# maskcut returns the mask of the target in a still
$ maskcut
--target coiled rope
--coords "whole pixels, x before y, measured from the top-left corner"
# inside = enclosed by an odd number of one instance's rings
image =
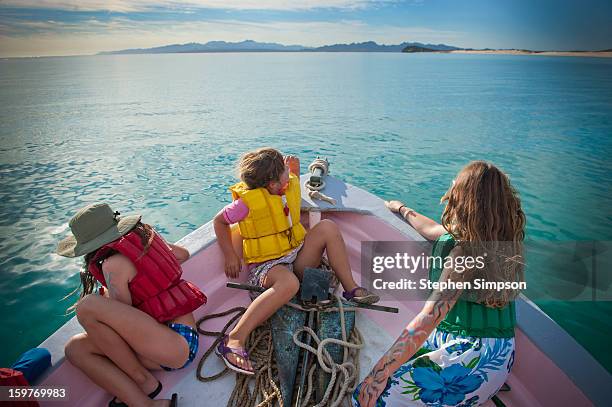
[[[237,407],[274,406],[274,400],[279,400],[282,406],[282,394],[274,379],[277,375],[275,365],[273,361],[273,349],[271,333],[269,323],[259,327],[251,333],[246,346],[255,367],[255,376],[236,374],[236,383],[226,406]],[[203,382],[213,381],[227,374],[231,370],[225,365],[223,370],[210,376],[206,376],[202,374],[205,362],[212,353],[231,327],[244,313],[247,308],[237,307],[219,313],[207,315],[197,321],[198,332],[203,335],[216,337],[211,346],[207,349],[199,362],[196,373],[197,379]],[[225,325],[221,331],[206,331],[200,327],[205,321],[225,316],[235,314]],[[256,381],[252,392],[249,385],[252,379]]]
[[[341,299],[336,296],[341,325],[342,339],[328,338],[321,340],[311,328],[306,326],[297,330],[293,336],[294,343],[301,348],[316,355],[318,364],[313,363],[308,373],[308,383],[304,398],[299,403],[300,407],[309,406],[313,393],[313,378],[317,369],[321,369],[326,373],[331,374],[331,378],[322,398],[314,407],[338,407],[344,400],[350,404],[350,396],[356,385],[359,378],[359,350],[364,346],[362,337],[358,329],[354,327],[348,339],[344,312],[345,310]],[[338,364],[333,359],[325,347],[329,344],[336,344],[342,346],[344,353],[342,363]],[[310,335],[315,344],[316,348],[306,344],[299,339],[303,332]]]
[[[316,355],[316,361],[304,368],[308,369],[308,382],[303,400],[299,403],[300,407],[312,406],[321,407],[325,406],[338,407],[343,401],[350,406],[350,397],[359,377],[359,351],[363,346],[363,339],[355,326],[351,334],[347,335],[344,312],[354,308],[344,306],[340,298],[336,296],[337,306],[319,307],[322,312],[330,312],[336,310],[340,313],[340,319],[342,331],[342,340],[331,338],[321,340],[311,328],[305,327],[298,329],[293,336],[293,340],[296,345]],[[236,384],[227,404],[228,407],[264,407],[278,405],[283,406],[282,395],[277,380],[278,375],[273,355],[273,345],[270,324],[266,323],[252,332],[246,346],[255,369],[255,375],[251,376],[236,373]],[[196,376],[201,382],[208,382],[218,379],[231,370],[225,366],[221,372],[205,377],[202,372],[205,362],[230,328],[245,311],[245,307],[236,307],[220,313],[207,315],[197,321],[198,332],[203,335],[217,337],[210,348],[206,350],[198,365]],[[312,399],[314,395],[314,376],[324,372],[332,375],[321,401],[316,405]],[[230,315],[235,314],[225,325],[221,331],[207,331],[201,328],[201,324],[208,320]],[[337,344],[344,348],[343,362],[339,364],[335,363],[325,348],[329,344]],[[317,348],[307,345],[299,339],[303,331],[312,338]],[[300,307],[304,310],[313,309],[308,307]],[[249,385],[254,380],[254,386]]]
[[[312,173],[315,168],[319,168],[323,171],[323,175],[327,175],[329,168],[329,164],[327,160],[319,158],[317,158],[309,165],[308,170]],[[321,185],[317,186],[311,185],[309,179],[305,181],[304,185],[308,190],[313,191],[319,191],[325,188],[326,183],[322,178]]]

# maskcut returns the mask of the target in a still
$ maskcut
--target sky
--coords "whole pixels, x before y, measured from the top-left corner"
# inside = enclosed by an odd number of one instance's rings
[[[471,48],[514,48],[540,50],[596,50],[612,48],[612,0],[303,0],[153,0],[0,0],[0,57],[10,57],[94,54],[99,52],[132,48],[144,48],[173,44],[218,40],[233,41],[250,40],[309,46],[368,41],[389,44],[408,42],[438,43]]]

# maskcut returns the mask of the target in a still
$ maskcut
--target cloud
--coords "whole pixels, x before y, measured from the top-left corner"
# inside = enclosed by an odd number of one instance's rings
[[[308,21],[304,22],[284,21],[260,22],[235,20],[183,21],[136,21],[123,17],[103,21],[91,19],[77,23],[52,21],[38,22],[11,21],[0,27],[0,56],[28,56],[93,54],[98,52],[130,48],[144,48],[179,43],[198,42],[202,43],[213,40],[238,41],[249,39],[257,41],[316,46],[337,43],[361,42],[370,40],[387,44],[396,44],[406,41],[413,41],[455,44],[462,41],[464,33],[455,31],[443,31],[415,26],[373,25],[360,20],[342,20],[334,22],[322,21]]]
[[[144,11],[167,8],[176,10],[183,8],[207,8],[237,10],[276,10],[291,11],[327,8],[344,9],[358,9],[383,4],[396,3],[400,0],[263,0],[137,0],[0,0],[0,6],[9,7],[38,9],[42,8],[71,11],[94,11],[129,12]]]
[[[121,18],[115,18],[105,21],[98,20],[94,18],[90,18],[77,21],[62,21],[48,20],[44,21],[38,20],[24,20],[7,18],[0,25],[0,35],[7,37],[20,38],[25,37],[32,38],[38,35],[42,35],[91,34],[103,34],[113,30],[128,30],[132,24],[129,19]]]
[[[293,12],[307,12],[307,18],[317,20],[317,14],[313,10],[333,9],[340,12],[340,18],[351,15],[343,12],[383,6],[397,3],[420,4],[420,0],[231,0],[0,0],[0,56],[39,56],[92,54],[102,51],[130,48],[144,48],[175,43],[202,42],[213,40],[239,41],[249,39],[260,41],[313,46],[344,42],[352,42],[372,40],[384,43],[397,43],[414,38],[424,41],[449,41],[459,34],[448,31],[438,31],[422,27],[403,27],[387,25],[371,25],[360,20],[313,21],[293,21]],[[229,11],[244,10],[273,10],[288,14],[274,21],[252,21],[225,19],[197,19],[203,9],[216,9]],[[189,12],[193,17],[183,19],[180,15]],[[144,20],[139,12],[149,12]]]

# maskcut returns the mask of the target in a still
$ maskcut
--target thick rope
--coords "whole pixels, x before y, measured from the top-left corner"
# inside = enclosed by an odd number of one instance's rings
[[[282,397],[280,389],[274,379],[277,375],[276,369],[273,359],[273,347],[270,326],[266,324],[257,328],[250,336],[246,346],[255,369],[255,376],[236,374],[236,384],[227,404],[228,407],[255,407],[274,406],[275,399],[282,407]],[[242,315],[245,311],[245,307],[236,307],[220,313],[207,315],[197,321],[198,332],[203,335],[216,337],[215,341],[205,352],[198,365],[196,376],[202,382],[214,381],[231,371],[226,366],[222,371],[210,376],[204,376],[202,372],[205,362],[223,338],[229,329]],[[206,331],[199,326],[206,321],[231,314],[235,314],[225,325],[221,331]],[[253,379],[256,382],[252,392],[250,388],[250,383]]]
[[[363,340],[356,327],[347,336],[344,312],[357,310],[355,307],[345,307],[341,299],[335,295],[335,303],[311,305],[286,304],[302,311],[339,312],[341,325],[342,340],[330,338],[321,341],[314,331],[307,327],[298,329],[293,336],[294,344],[316,355],[316,359],[302,369],[308,369],[308,379],[304,398],[299,405],[303,407],[316,405],[311,399],[314,394],[314,376],[325,372],[331,374],[330,382],[324,393],[323,398],[315,407],[337,407],[344,401],[350,406],[350,397],[359,377],[359,351],[363,346]],[[236,384],[227,404],[228,407],[263,407],[279,405],[283,407],[282,395],[277,380],[278,375],[274,357],[272,335],[270,326],[268,322],[251,333],[246,346],[255,369],[255,374],[251,376],[236,373]],[[197,321],[197,329],[200,334],[216,338],[210,348],[206,350],[199,363],[196,373],[198,380],[205,382],[216,380],[231,371],[227,366],[222,371],[206,377],[202,373],[206,361],[233,325],[245,312],[245,307],[236,307],[219,313],[207,315]],[[219,332],[205,330],[200,327],[205,321],[226,316],[234,314]],[[334,362],[325,346],[332,343],[342,346],[344,350],[343,361],[339,364]],[[304,331],[313,338],[316,347],[306,345],[298,339]],[[322,267],[332,272],[325,257],[322,262]],[[336,287],[339,283],[332,278],[332,287]]]
[[[341,330],[343,339],[327,338],[322,341],[310,327],[304,327],[297,330],[293,336],[294,343],[303,349],[312,353],[317,356],[318,366],[325,372],[331,374],[330,381],[320,402],[315,407],[331,406],[336,407],[349,397],[355,387],[359,378],[359,351],[364,345],[360,334],[356,327],[352,331],[350,339],[347,338],[343,304],[340,298],[336,297],[340,314]],[[304,398],[300,401],[299,406],[307,406],[313,394],[313,378],[317,364],[313,364],[309,371],[307,388]],[[343,362],[339,364],[335,363],[325,346],[330,343],[341,345],[344,350]],[[316,344],[316,348],[303,342],[299,338],[304,332],[312,337]]]
[[[329,171],[329,166],[328,162],[324,159],[317,158],[310,164],[308,168],[311,173],[315,168],[319,168],[323,171],[323,175],[327,175]],[[324,189],[326,184],[323,179],[320,186],[314,186],[310,184],[309,180],[306,180],[304,185],[308,190],[313,191],[319,191]]]
[[[306,367],[309,371],[305,395],[299,406],[337,407],[344,401],[350,403],[350,397],[359,377],[359,351],[363,346],[363,339],[355,327],[347,341],[330,338],[321,341],[312,329],[305,327],[295,332],[293,339],[296,345],[316,355],[316,362]],[[251,376],[236,373],[236,383],[227,403],[227,407],[254,407],[283,406],[282,394],[276,379],[278,375],[274,359],[271,329],[268,323],[257,328],[250,336],[246,346],[255,369],[255,375]],[[200,361],[196,373],[198,380],[205,382],[213,381],[231,371],[226,366],[221,372],[208,376],[203,376],[202,370],[206,360],[212,353],[229,328],[244,313],[244,308],[238,307],[220,313],[208,315],[197,321],[198,331],[203,335],[217,337],[210,348],[205,352]],[[324,372],[331,373],[331,378],[321,401],[315,405],[311,399],[314,395],[314,376]],[[228,322],[220,332],[202,330],[200,325],[207,320],[229,315],[236,313]],[[342,364],[336,364],[324,347],[332,343],[345,347],[345,356]],[[316,348],[305,344],[298,339],[302,331],[311,336],[316,344]],[[341,324],[344,340],[346,329],[343,314],[341,312]],[[338,308],[342,308],[341,301]]]
[[[234,390],[229,398],[227,406],[238,407],[253,407],[276,406],[275,400],[283,407],[282,400],[282,394],[278,385],[274,380],[277,375],[276,367],[273,361],[273,348],[271,332],[269,325],[264,325],[255,330],[251,335],[249,339],[248,349],[251,360],[255,368],[255,375],[251,376],[236,374],[236,384]],[[254,380],[254,386],[249,385]]]
[[[201,374],[204,364],[208,357],[212,354],[227,332],[230,326],[231,326],[243,315],[246,310],[244,307],[236,307],[219,313],[206,315],[197,321],[196,325],[198,332],[202,335],[216,337],[209,349],[206,350],[199,363],[196,372],[197,379],[203,382],[213,381],[225,375],[230,369],[226,367],[221,371],[211,376],[204,376]],[[218,332],[214,331],[207,331],[202,329],[200,325],[208,320],[225,316],[234,313],[235,314],[226,324],[221,331]]]

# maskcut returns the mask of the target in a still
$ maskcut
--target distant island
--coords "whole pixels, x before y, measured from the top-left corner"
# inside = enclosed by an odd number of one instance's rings
[[[255,52],[357,52],[436,53],[490,54],[525,55],[563,56],[579,56],[612,57],[612,48],[598,51],[539,51],[519,49],[480,49],[464,48],[443,44],[425,44],[418,42],[405,42],[395,45],[379,44],[373,41],[369,41],[357,43],[327,45],[316,47],[310,47],[299,45],[286,45],[278,43],[259,42],[251,40],[239,41],[241,42],[211,41],[205,43],[197,43],[175,44],[149,48],[143,48],[101,52],[96,55],[156,54],[193,53]]]
[[[412,45],[410,45],[401,50],[403,51],[402,52],[408,53],[427,52],[438,52],[441,50],[437,50],[420,46]]]
[[[309,47],[298,45],[285,45],[277,43],[271,43],[259,42],[251,40],[246,40],[239,42],[211,41],[203,44],[199,43],[175,44],[150,48],[129,49],[114,51],[102,52],[97,55],[145,54],[178,53],[203,53],[226,52],[400,52],[407,47],[414,46],[426,48],[438,51],[458,50],[462,48],[441,44],[424,44],[416,42],[406,42],[396,45],[390,45],[378,44],[374,41],[370,41],[358,43],[326,45],[318,47]]]

